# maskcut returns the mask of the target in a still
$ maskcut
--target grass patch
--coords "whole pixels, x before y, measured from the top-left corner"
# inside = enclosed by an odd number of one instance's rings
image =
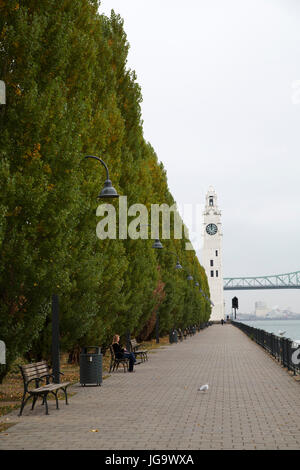
[[[0,432],[4,432],[5,431],[10,427],[18,423],[1,423],[0,421]]]
[[[21,402],[17,404],[15,402],[14,404],[10,403],[8,404],[4,402],[5,403],[0,403],[0,416],[3,416],[11,412],[11,411],[20,407]]]

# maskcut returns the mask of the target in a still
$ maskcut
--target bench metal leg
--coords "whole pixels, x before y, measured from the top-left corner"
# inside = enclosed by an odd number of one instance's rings
[[[55,396],[56,404],[56,409],[59,409],[58,398],[57,396],[58,390],[56,392],[52,391],[51,393]]]
[[[66,405],[68,405],[67,392],[67,387],[64,387],[62,388],[65,395],[65,399]]]
[[[33,398],[33,400],[31,410],[33,410],[36,402],[38,398],[38,395],[34,395]]]
[[[31,397],[31,395],[29,395],[26,399],[25,401],[26,391],[23,396],[21,406],[20,411],[18,416],[21,416],[24,408],[26,404]]]
[[[47,396],[48,392],[44,394],[44,400],[43,400],[45,404],[46,410],[45,414],[48,415],[49,415],[48,410]]]

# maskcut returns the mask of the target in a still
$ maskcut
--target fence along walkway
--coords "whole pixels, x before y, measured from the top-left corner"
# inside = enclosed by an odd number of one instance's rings
[[[279,336],[261,329],[250,326],[241,322],[233,321],[232,324],[237,327],[267,351],[285,367],[290,371],[293,371],[294,375],[300,374],[300,344],[288,338]]]
[[[10,415],[10,420],[19,423],[0,435],[0,449],[7,449],[141,449],[165,450],[178,449],[300,449],[300,384],[260,347],[236,327],[229,325],[214,325],[178,344],[173,344],[149,355],[149,361],[137,366],[135,374],[125,374],[120,370],[104,381],[102,387],[71,387],[70,392],[77,391],[76,395],[70,397],[70,405],[55,411],[55,403],[49,403],[50,415],[46,417],[38,404],[32,413],[29,406],[24,411],[24,416],[17,418],[17,411]],[[202,393],[198,391],[199,386],[209,383],[209,391]]]

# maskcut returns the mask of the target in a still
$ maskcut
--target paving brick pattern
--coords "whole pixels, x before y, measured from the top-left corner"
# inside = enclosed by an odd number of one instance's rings
[[[0,434],[0,449],[127,449],[176,450],[223,449],[300,449],[300,385],[266,353],[238,329],[230,325],[214,325],[181,343],[164,347],[149,355],[149,361],[137,366],[134,374],[115,372],[99,387],[83,387],[76,385],[70,390],[78,392],[70,400],[70,406],[60,402],[60,410],[56,410],[54,401],[50,401],[49,416],[45,416],[39,401],[34,411],[27,405],[20,419],[15,411],[9,415],[9,421],[18,423]],[[199,386],[208,383],[210,388],[206,393],[198,391]]]

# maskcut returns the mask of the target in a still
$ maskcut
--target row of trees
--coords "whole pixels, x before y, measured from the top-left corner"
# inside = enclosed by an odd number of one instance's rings
[[[0,338],[6,342],[8,366],[17,356],[27,354],[34,358],[49,357],[51,325],[51,293],[57,293],[60,298],[60,326],[62,349],[72,352],[84,344],[101,344],[110,340],[113,333],[124,334],[127,329],[145,339],[153,334],[155,313],[159,311],[161,332],[167,332],[169,328],[207,321],[210,314],[210,307],[198,290],[186,281],[184,274],[173,269],[176,260],[170,251],[177,253],[181,263],[199,283],[202,290],[209,296],[206,274],[192,251],[185,251],[186,240],[162,240],[165,250],[152,250],[152,240],[99,240],[95,235],[97,196],[104,177],[103,168],[95,162],[82,159],[87,154],[101,156],[109,166],[111,179],[119,193],[127,196],[128,204],[143,203],[150,210],[151,204],[175,203],[168,189],[166,173],[150,144],[144,140],[141,113],[142,94],[134,73],[125,66],[129,47],[121,18],[112,11],[110,18],[98,14],[98,0],[46,0],[39,2],[32,0],[0,0],[0,78],[6,82],[7,105],[0,107],[0,195],[0,248],[1,252],[0,275]],[[118,199],[113,202],[118,212]]]

